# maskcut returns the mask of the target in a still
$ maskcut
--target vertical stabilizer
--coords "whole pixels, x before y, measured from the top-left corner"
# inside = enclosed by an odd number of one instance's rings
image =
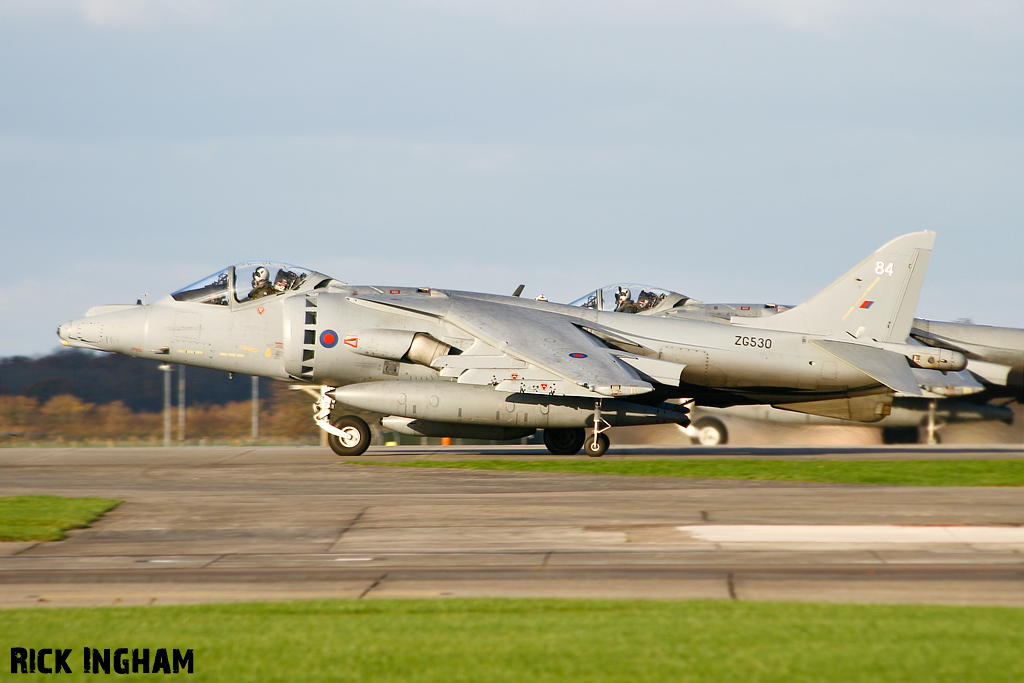
[[[803,304],[769,318],[746,319],[734,318],[732,322],[762,328],[840,336],[847,339],[873,339],[879,341],[904,342],[909,335],[930,254],[935,240],[935,232],[921,231],[900,236],[886,244],[828,287]]]

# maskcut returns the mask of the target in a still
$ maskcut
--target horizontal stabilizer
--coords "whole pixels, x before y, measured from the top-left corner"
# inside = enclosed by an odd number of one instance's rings
[[[815,340],[811,343],[852,366],[884,385],[898,392],[921,397],[922,393],[905,355],[870,346],[830,340]]]

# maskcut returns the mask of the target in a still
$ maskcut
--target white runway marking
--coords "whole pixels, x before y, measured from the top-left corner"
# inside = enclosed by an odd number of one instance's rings
[[[860,525],[691,525],[676,527],[696,540],[726,543],[830,543],[973,543],[1024,544],[1024,527],[946,526]]]

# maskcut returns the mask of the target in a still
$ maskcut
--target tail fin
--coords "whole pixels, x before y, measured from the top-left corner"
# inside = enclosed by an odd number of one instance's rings
[[[880,341],[903,342],[909,335],[925,273],[935,237],[931,230],[905,234],[889,242],[828,287],[803,304],[772,317],[748,319],[734,318],[732,322],[763,328],[831,335],[841,335],[845,338],[862,338]]]

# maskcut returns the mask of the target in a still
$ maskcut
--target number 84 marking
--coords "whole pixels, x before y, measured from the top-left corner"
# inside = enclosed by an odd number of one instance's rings
[[[891,276],[893,275],[893,263],[891,262],[887,264],[881,261],[877,261],[875,265],[875,272],[877,275],[881,275],[885,274]]]

